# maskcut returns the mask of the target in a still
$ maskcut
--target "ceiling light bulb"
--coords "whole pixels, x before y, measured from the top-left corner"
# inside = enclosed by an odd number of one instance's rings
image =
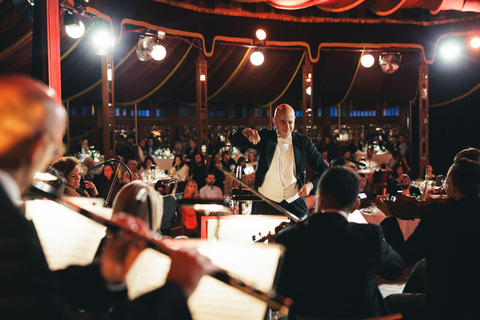
[[[256,36],[259,41],[262,41],[266,39],[266,32],[262,29],[258,29],[256,32]]]
[[[252,64],[256,66],[260,66],[264,61],[264,57],[263,53],[259,51],[256,51],[250,56],[250,60]]]
[[[166,56],[166,50],[164,46],[163,45],[159,45],[157,44],[151,53],[151,55],[153,59],[158,61],[163,60]]]
[[[375,60],[373,56],[370,54],[366,54],[362,56],[361,61],[362,66],[366,68],[370,68],[374,64]]]
[[[480,39],[479,37],[476,37],[472,38],[470,43],[472,47],[476,49],[480,47]]]
[[[113,50],[114,44],[114,39],[112,33],[105,27],[101,27],[95,34],[93,38],[93,42],[95,47],[95,50],[96,54],[101,55],[111,55]]]
[[[80,22],[79,20],[79,25],[77,26],[73,25],[69,25],[65,26],[65,30],[68,36],[75,39],[82,37],[85,31],[85,27],[81,20]]]

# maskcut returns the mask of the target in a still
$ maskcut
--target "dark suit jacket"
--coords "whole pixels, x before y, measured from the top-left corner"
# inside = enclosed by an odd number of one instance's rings
[[[150,319],[155,316],[159,319],[191,319],[185,298],[179,287],[173,284],[168,284],[164,287],[154,291],[131,302],[126,299],[126,290],[114,292],[108,290],[100,274],[98,265],[92,265],[85,267],[72,266],[66,269],[54,272],[50,271],[34,226],[11,201],[0,183],[0,319],[33,320],[72,319],[72,310],[79,309],[96,312],[107,312],[112,305],[121,313],[115,319]]]
[[[296,132],[292,132],[292,142],[294,150],[296,177],[299,187],[305,185],[306,175],[306,168],[307,162],[315,173],[310,181],[313,185],[312,193],[315,193],[320,176],[329,168],[318,151],[309,138]],[[258,150],[258,159],[255,178],[255,188],[257,189],[262,185],[275,153],[277,144],[277,135],[275,129],[261,129],[259,133],[261,140],[257,145],[253,145],[242,133],[243,128],[238,128],[231,133],[229,139],[233,145],[244,146]]]
[[[478,230],[480,223],[480,197],[464,197],[444,210],[423,218],[411,236],[405,242],[396,217],[390,217],[383,220],[381,224],[385,232],[385,238],[395,250],[399,252],[408,264],[412,264],[426,257],[427,262],[427,284],[428,288],[426,294],[427,308],[431,319],[479,319],[477,303],[480,299],[480,291],[472,289],[480,287],[480,279],[478,275],[480,268],[480,234]]]
[[[283,266],[279,278],[278,289],[279,293],[292,298],[294,302],[289,314],[289,319],[293,319],[297,315],[334,319],[349,318],[364,318],[389,314],[375,281],[375,273],[392,280],[397,278],[403,270],[403,259],[383,239],[382,229],[376,225],[349,223],[346,218],[335,212],[315,213],[304,221],[277,233],[276,242],[285,245],[286,249]]]

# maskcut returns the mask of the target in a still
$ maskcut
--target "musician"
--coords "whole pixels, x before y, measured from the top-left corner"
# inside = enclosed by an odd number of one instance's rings
[[[266,197],[275,202],[300,218],[307,215],[308,211],[305,199],[315,188],[321,175],[329,167],[309,138],[293,131],[295,126],[295,113],[293,108],[286,104],[281,104],[276,108],[273,120],[276,129],[263,129],[259,131],[249,128],[239,128],[232,132],[229,139],[233,145],[250,147],[258,150],[258,160],[255,178],[255,188]],[[254,202],[252,212],[258,214],[278,214],[265,202]],[[307,162],[314,172],[310,182],[305,183]]]
[[[381,228],[377,225],[348,223],[348,215],[359,207],[358,193],[360,182],[357,174],[345,167],[332,167],[324,173],[319,182],[317,194],[318,212],[309,216],[306,220],[280,231],[277,235],[275,241],[286,246],[285,254],[278,285],[278,292],[293,299],[294,303],[290,310],[288,320],[294,320],[298,316],[329,319],[366,318],[389,314],[375,280],[376,273],[390,280],[396,279],[403,270],[403,259],[384,241]]]
[[[21,203],[21,194],[31,186],[35,172],[44,170],[62,147],[61,141],[66,127],[67,114],[53,91],[42,83],[24,76],[10,75],[0,77],[0,299],[0,319],[73,319],[72,308],[93,311],[107,311],[114,305],[112,319],[191,319],[186,300],[204,274],[217,271],[209,261],[195,252],[176,251],[171,255],[172,263],[166,285],[132,301],[127,300],[124,282],[125,275],[142,248],[142,244],[126,238],[113,237],[108,243],[100,265],[96,264],[84,267],[72,267],[54,272],[50,271],[33,224],[25,218]],[[131,217],[119,221],[126,222],[133,220],[142,229],[141,221]]]
[[[381,224],[385,232],[385,238],[402,256],[408,264],[412,264],[426,257],[427,267],[427,288],[426,293],[420,292],[406,293],[385,298],[392,311],[402,313],[405,319],[478,319],[478,313],[476,305],[480,298],[480,292],[470,288],[477,288],[480,284],[478,273],[480,269],[480,256],[479,252],[480,236],[478,229],[480,222],[480,164],[468,159],[459,159],[449,169],[446,180],[446,193],[450,199],[454,200],[453,204],[430,216],[424,216],[411,236],[405,241],[397,220],[391,213],[387,205],[381,201],[378,205],[387,217]]]

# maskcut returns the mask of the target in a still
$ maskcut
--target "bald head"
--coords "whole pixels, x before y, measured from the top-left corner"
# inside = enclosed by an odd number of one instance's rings
[[[58,102],[55,92],[43,83],[23,75],[8,75],[0,78],[0,168],[15,176],[14,172],[22,167],[28,166],[30,170],[40,170],[44,169],[55,152],[61,144],[61,140],[66,126],[66,113],[64,107]]]
[[[275,110],[273,122],[277,130],[277,134],[281,137],[286,137],[290,135],[294,129],[295,123],[295,111],[290,105],[286,104],[280,104]]]

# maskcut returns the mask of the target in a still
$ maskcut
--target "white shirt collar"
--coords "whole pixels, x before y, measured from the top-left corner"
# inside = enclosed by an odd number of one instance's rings
[[[16,204],[22,201],[20,189],[17,183],[10,174],[1,169],[0,170],[0,184],[3,186],[4,190],[9,197],[12,202]]]
[[[285,138],[280,136],[278,133],[278,130],[276,130],[277,138],[277,140],[283,139],[292,141],[291,140],[292,138],[292,133],[291,133],[286,137]]]

